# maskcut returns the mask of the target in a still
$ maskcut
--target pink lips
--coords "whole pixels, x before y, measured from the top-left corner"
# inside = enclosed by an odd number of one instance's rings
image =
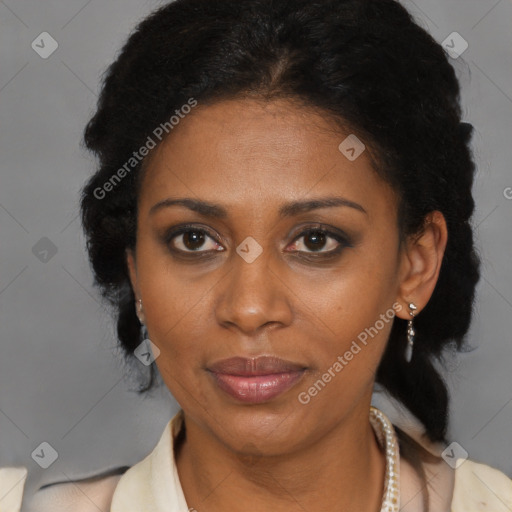
[[[288,361],[274,357],[266,356],[262,356],[255,358],[235,357],[219,361],[207,367],[215,378],[217,384],[222,390],[237,400],[248,403],[261,403],[272,399],[290,389],[302,376],[305,370],[304,366]]]

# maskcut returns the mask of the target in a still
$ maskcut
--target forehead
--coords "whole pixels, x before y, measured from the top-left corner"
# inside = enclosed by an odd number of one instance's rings
[[[170,196],[196,196],[206,200],[236,204],[259,201],[261,205],[282,202],[283,198],[296,199],[336,192],[359,199],[365,197],[376,200],[389,200],[389,187],[378,176],[372,166],[367,148],[355,159],[349,159],[342,150],[346,148],[345,139],[352,143],[354,134],[343,130],[326,114],[287,100],[260,101],[251,99],[224,100],[211,105],[198,105],[193,111],[182,118],[159,147],[150,156],[142,187],[142,200],[154,202]]]

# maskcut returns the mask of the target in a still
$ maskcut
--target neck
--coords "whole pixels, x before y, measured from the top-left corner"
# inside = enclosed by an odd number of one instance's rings
[[[224,444],[212,433],[202,428],[185,415],[186,435],[184,441],[176,450],[176,463],[184,494],[188,504],[199,512],[205,511],[212,512],[229,510],[233,512],[252,511],[294,512],[331,510],[380,512],[385,473],[385,455],[378,445],[374,432],[369,422],[369,405],[367,410],[357,411],[317,442],[304,448],[282,455],[260,457],[249,454],[239,455]]]

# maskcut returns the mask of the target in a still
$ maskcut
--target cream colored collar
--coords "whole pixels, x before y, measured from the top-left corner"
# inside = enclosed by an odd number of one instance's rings
[[[129,511],[148,512],[186,512],[188,508],[181,486],[174,457],[174,440],[181,428],[183,420],[183,413],[181,409],[167,424],[161,437],[153,451],[145,458],[130,468],[120,479],[113,496],[110,512],[125,512]]]
[[[181,409],[167,424],[156,446],[149,455],[126,471],[117,484],[113,497],[110,512],[186,512],[190,510],[186,502],[178,475],[174,452],[174,441],[183,424],[183,413]],[[455,487],[451,508],[451,512],[468,512],[485,511],[492,512],[512,510],[512,481],[503,473],[486,465],[467,460],[455,471]]]

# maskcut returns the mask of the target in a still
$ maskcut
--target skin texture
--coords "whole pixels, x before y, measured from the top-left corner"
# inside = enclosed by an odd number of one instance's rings
[[[177,453],[177,467],[188,504],[198,511],[322,511],[326,510],[379,511],[383,487],[385,460],[367,419],[375,376],[392,324],[386,324],[308,404],[299,403],[298,394],[309,389],[350,347],[353,340],[399,302],[398,317],[409,319],[408,302],[414,301],[419,315],[433,292],[447,240],[445,220],[438,211],[430,215],[423,234],[400,245],[395,192],[373,171],[367,150],[351,162],[337,148],[347,135],[325,115],[287,100],[260,101],[244,98],[197,106],[150,156],[139,196],[136,252],[127,251],[127,261],[136,298],[144,302],[139,317],[147,326],[150,339],[162,351],[156,361],[165,383],[184,411],[187,436]],[[268,354],[298,363],[308,369],[292,389],[261,405],[241,403],[220,390],[206,368],[215,361],[234,356],[252,357]],[[338,196],[358,204],[363,210],[347,206],[327,207],[280,217],[278,211],[285,202]],[[228,212],[225,218],[211,218],[177,205],[149,211],[156,203],[169,198],[189,198],[219,204]],[[342,229],[350,238],[335,257],[321,257],[341,244],[329,235],[315,247],[311,234],[301,235],[304,228]],[[196,246],[179,233],[173,240],[165,239],[166,230],[186,223],[209,232]],[[248,237],[255,239],[263,252],[249,264],[235,250]],[[171,247],[189,252],[189,259],[172,252]],[[202,260],[197,251],[210,254]]]

